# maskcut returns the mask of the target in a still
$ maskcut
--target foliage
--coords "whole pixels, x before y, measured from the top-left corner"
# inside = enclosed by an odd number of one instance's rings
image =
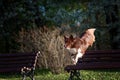
[[[1,0],[0,3],[1,10],[0,12],[1,12],[0,16],[1,14],[0,21],[0,43],[2,44],[1,48],[6,49],[1,52],[11,52],[11,48],[13,52],[14,49],[15,51],[17,47],[17,43],[14,40],[14,35],[18,33],[19,30],[21,30],[21,28],[29,29],[33,28],[37,26],[42,26],[44,24],[44,20],[41,15],[42,15],[42,9],[40,5],[41,4],[39,0],[39,2],[37,2],[33,0],[19,0],[21,1],[15,0]]]
[[[114,38],[112,37],[110,38],[112,41],[109,41],[109,38],[108,40],[109,43],[113,41],[114,42],[117,42],[118,45],[119,41],[120,38],[119,35],[120,28],[116,26],[119,26],[119,16],[120,12],[119,14],[116,7],[114,10],[114,5],[117,5],[119,11],[119,0],[80,0],[82,1],[74,0],[68,0],[64,1],[58,0],[20,0],[21,1],[15,0],[1,0],[0,3],[0,8],[1,6],[0,13],[1,11],[0,24],[0,42],[2,45],[1,49],[2,48],[6,48],[6,50],[2,52],[10,52],[11,49],[16,49],[17,44],[15,43],[14,39],[13,35],[19,33],[17,32],[21,30],[21,28],[30,29],[43,26],[45,25],[50,26],[55,25],[53,26],[59,27],[63,30],[61,31],[68,31],[68,33],[70,29],[78,35],[87,28],[94,27],[96,27],[98,31],[96,33],[101,35],[96,35],[98,38],[101,37],[107,33],[109,32],[111,37],[111,35],[115,37]],[[115,28],[116,27],[118,31],[114,30],[117,34],[116,36],[110,33],[109,31]],[[118,19],[114,22],[115,21],[110,21],[108,20],[112,20],[112,13],[115,19]],[[102,41],[98,39],[97,42]],[[107,15],[111,15],[109,16],[107,18]],[[109,24],[106,22],[109,21]],[[12,45],[14,43],[16,44]],[[103,30],[105,31],[100,31]]]
[[[116,1],[112,0],[108,1],[109,0],[100,0],[96,1],[94,0],[90,2],[90,1],[88,2],[87,0],[85,1],[79,1],[67,0],[66,2],[59,0],[43,0],[39,1],[29,0],[14,1],[16,0],[8,1],[10,0],[5,1],[1,0],[1,5],[0,5],[2,9],[1,11],[3,14],[0,21],[1,25],[2,26],[6,26],[11,24],[14,27],[18,26],[21,27],[27,27],[25,28],[35,27],[34,24],[37,25],[40,23],[40,25],[39,26],[45,25],[47,22],[56,24],[57,25],[61,26],[61,24],[69,24],[73,25],[78,22],[83,23],[87,20],[87,21],[83,26],[88,23],[87,27],[91,26],[95,26],[92,24],[101,25],[105,25],[105,16],[106,18],[104,6],[111,5],[113,5],[117,3],[119,6],[119,1],[117,0]],[[36,20],[40,21],[38,22],[36,24]],[[8,23],[5,25],[4,22]],[[99,20],[96,19],[97,16]],[[13,22],[15,21],[16,23]],[[12,22],[9,22],[10,21]]]

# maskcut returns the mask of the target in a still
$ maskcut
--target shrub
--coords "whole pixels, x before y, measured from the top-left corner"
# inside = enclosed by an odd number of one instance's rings
[[[66,65],[70,63],[71,63],[69,58],[70,58],[68,54],[65,54],[66,52],[64,48],[64,42],[63,37],[64,36],[60,35],[60,30],[57,28],[47,29],[49,28],[43,27],[45,28],[40,28],[31,30],[27,30],[23,29],[19,32],[19,38],[17,39],[17,43],[18,41],[20,45],[19,52],[25,52],[40,51],[41,53],[39,55],[37,66],[37,67],[41,68],[52,69],[50,70],[54,73],[60,73],[65,65]],[[67,61],[67,64],[66,63]]]

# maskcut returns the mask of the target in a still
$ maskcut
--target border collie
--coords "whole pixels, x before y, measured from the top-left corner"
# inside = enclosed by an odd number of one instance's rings
[[[69,37],[64,36],[65,44],[65,48],[70,52],[73,63],[74,64],[76,64],[79,58],[83,58],[82,57],[85,53],[85,52],[89,46],[92,46],[95,41],[95,37],[94,33],[96,29],[94,28],[89,28],[91,29],[87,29],[80,37],[75,37],[75,39],[72,35]]]

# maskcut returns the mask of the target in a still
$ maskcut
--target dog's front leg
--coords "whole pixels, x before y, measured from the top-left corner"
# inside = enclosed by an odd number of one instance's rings
[[[75,65],[77,63],[79,58],[82,58],[83,54],[81,52],[77,52],[79,53],[76,55],[75,61]]]
[[[75,56],[71,56],[72,63],[75,64],[76,64],[76,57]]]

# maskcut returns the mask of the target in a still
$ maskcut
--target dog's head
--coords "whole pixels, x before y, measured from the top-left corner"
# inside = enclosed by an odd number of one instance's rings
[[[74,40],[73,36],[71,35],[72,36],[67,37],[69,36],[64,36],[64,39],[65,43],[64,47],[68,49],[69,47],[70,49]]]

